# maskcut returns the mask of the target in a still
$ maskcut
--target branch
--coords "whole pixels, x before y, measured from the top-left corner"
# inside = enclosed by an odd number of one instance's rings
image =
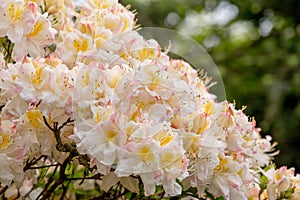
[[[49,124],[45,116],[43,116],[43,119],[45,124],[51,131],[55,132],[55,131]]]
[[[0,195],[4,194],[5,192],[8,188],[7,184],[6,186],[3,187],[0,192]]]
[[[76,120],[71,120],[71,118],[68,118],[67,121],[62,124],[58,129],[58,131],[61,131],[62,128],[70,123],[72,123]]]
[[[51,167],[58,166],[61,164],[53,164],[51,165],[46,165],[42,166],[30,167],[26,169],[39,169]]]
[[[36,159],[37,158],[34,158],[30,161],[28,161],[27,159],[26,164],[23,169],[24,172],[29,169],[31,169],[33,165],[37,164],[38,162],[39,161],[43,158],[47,158],[47,156],[43,155],[41,155],[41,156]]]
[[[56,166],[53,172],[52,176],[50,176],[48,181],[44,187],[43,191],[41,192],[37,198],[38,199],[43,196],[44,193],[47,193],[47,188],[50,186],[54,179],[54,176],[57,170],[60,165]]]
[[[62,128],[70,123],[74,122],[76,120],[71,120],[69,117],[66,122],[65,122],[60,126],[58,128],[58,122],[54,122],[53,127],[49,124],[45,116],[43,116],[43,119],[46,126],[54,133],[56,140],[57,144],[56,145],[56,149],[61,152],[70,152],[75,149],[76,149],[75,144],[73,145],[67,144],[63,144],[60,137],[61,131]]]
[[[101,174],[95,174],[94,176],[88,177],[76,177],[72,178],[74,177],[70,178],[66,178],[66,180],[84,180],[88,179],[97,180],[102,180]]]
[[[1,105],[0,108],[0,113],[2,110],[5,106],[5,103],[4,105]]]
[[[68,164],[78,153],[76,149],[72,150],[69,155],[60,166],[59,175],[59,177],[49,189],[44,192],[43,191],[40,195],[42,196],[41,200],[44,200],[49,199],[49,198],[54,191],[59,185],[63,184],[63,182],[67,180],[67,178],[65,172],[66,168]]]
[[[89,169],[89,163],[90,159],[88,155],[83,155],[78,152],[76,148],[76,144],[75,143],[67,144],[63,144],[60,137],[61,132],[62,128],[75,121],[70,118],[68,118],[66,122],[65,122],[60,126],[58,128],[58,122],[54,122],[53,127],[49,124],[45,116],[43,116],[43,119],[46,126],[54,133],[56,140],[57,144],[56,145],[56,149],[61,152],[74,152],[72,153],[76,156],[73,157],[78,156],[78,160],[80,164],[84,166],[88,169]]]
[[[38,198],[39,199],[44,200],[49,198],[55,190],[55,189],[61,185],[63,190],[62,194],[62,198],[67,191],[69,189],[67,188],[70,183],[70,181],[75,180],[80,180],[84,181],[86,179],[93,179],[97,180],[101,179],[100,175],[96,175],[91,177],[87,177],[88,173],[90,169],[89,164],[90,159],[88,155],[83,155],[78,152],[76,148],[76,143],[63,143],[60,136],[61,134],[61,130],[66,126],[75,121],[70,118],[59,126],[58,122],[54,122],[53,125],[50,125],[47,120],[45,116],[43,116],[43,119],[45,124],[54,134],[57,143],[56,145],[56,149],[60,152],[65,152],[69,153],[68,157],[66,158],[62,164],[53,165],[57,167],[56,168],[55,171],[48,181],[44,189],[40,194]],[[87,171],[85,171],[84,176],[85,177],[79,178],[74,178],[72,177],[68,178],[65,171],[67,166],[72,160],[76,156],[79,162],[79,163],[85,167]],[[59,166],[59,177],[55,182],[53,178],[56,171]],[[34,167],[30,167],[32,168],[36,168],[37,169],[47,167],[52,167],[48,165],[49,166]],[[65,181],[68,181],[67,185],[63,185]],[[28,166],[26,169],[29,168]]]

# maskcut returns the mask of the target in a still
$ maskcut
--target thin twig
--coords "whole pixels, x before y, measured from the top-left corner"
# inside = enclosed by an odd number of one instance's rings
[[[55,174],[57,170],[60,165],[56,166],[53,172],[52,177],[51,175],[48,181],[44,187],[44,189],[39,195],[37,198],[38,200],[41,196],[43,198],[44,197],[43,194],[46,193],[47,193],[47,188],[50,186],[54,179]]]
[[[71,118],[68,118],[67,121],[62,124],[58,129],[60,132],[62,128],[70,123],[72,123],[76,120],[71,120]]]
[[[82,155],[77,151],[75,142],[70,144],[68,143],[63,144],[63,143],[60,136],[61,134],[61,130],[66,126],[71,123],[75,121],[70,118],[59,126],[58,122],[54,122],[52,127],[49,123],[44,115],[43,118],[45,124],[54,134],[56,141],[56,149],[60,152],[68,152],[69,154],[62,164],[57,164],[56,166],[56,170],[58,166],[60,167],[59,172],[59,176],[58,180],[54,181],[53,180],[54,175],[56,171],[55,169],[55,171],[48,181],[42,192],[39,196],[38,199],[44,200],[49,198],[55,190],[55,189],[61,185],[63,190],[61,198],[67,193],[68,187],[68,186],[72,180],[98,179],[100,179],[100,175],[96,175],[92,177],[85,177],[88,175],[88,171],[84,173],[84,177],[82,178],[76,178],[72,177],[68,178],[66,174],[66,168],[67,166],[72,160],[75,156],[78,159],[80,164],[83,164],[89,171],[89,162],[90,158],[86,155]],[[65,181],[68,181],[67,185],[64,185]],[[44,168],[42,167],[34,167],[37,168]]]
[[[42,166],[30,167],[26,169],[38,169],[50,167],[58,166],[61,164],[54,164],[50,165],[46,165]]]
[[[73,145],[67,144],[63,144],[61,138],[60,139],[61,130],[63,127],[70,123],[74,122],[74,120],[71,120],[69,117],[66,122],[65,122],[60,126],[58,128],[58,122],[54,122],[53,125],[53,127],[49,124],[45,116],[43,116],[43,119],[46,126],[53,132],[56,139],[57,144],[56,145],[56,149],[61,152],[70,152],[77,148]]]
[[[77,151],[76,149],[72,151],[71,151],[69,155],[60,166],[59,177],[49,189],[44,192],[43,193],[41,200],[45,200],[49,198],[54,191],[59,185],[63,184],[66,179],[66,175],[65,171],[67,166],[72,159],[73,157],[77,156]]]
[[[63,191],[61,195],[60,200],[63,200],[68,190],[68,187],[71,182],[72,181],[68,181],[67,185],[65,186],[62,182],[61,186],[62,184]]]
[[[76,177],[66,178],[66,180],[85,180],[89,179],[96,180],[102,180],[101,176],[97,174],[96,175],[89,177]]]
[[[45,124],[50,130],[54,132],[55,131],[49,124],[45,116],[43,116],[43,119]]]
[[[29,169],[34,165],[38,163],[38,161],[39,161],[43,158],[47,158],[47,156],[43,155],[42,155],[36,159],[34,158],[30,161],[28,161],[27,159],[26,164],[23,169],[24,172]]]

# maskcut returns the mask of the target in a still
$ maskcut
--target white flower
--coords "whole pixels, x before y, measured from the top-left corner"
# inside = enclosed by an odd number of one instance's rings
[[[24,34],[21,39],[20,41],[16,42],[13,50],[13,54],[14,58],[18,61],[22,60],[24,56],[28,54],[33,57],[44,56],[46,52],[45,53],[44,47],[51,45],[54,39],[55,33],[56,35],[56,30],[51,27],[51,23],[50,22],[47,18],[47,14],[33,13],[35,14],[34,23],[29,32]],[[32,7],[36,7],[36,4],[32,4]],[[31,8],[35,11],[36,8]]]
[[[8,40],[9,39],[14,43],[18,43],[22,41],[23,35],[27,34],[31,31],[30,30],[35,22],[34,14],[32,8],[33,4],[25,5],[25,2],[20,0],[9,0],[1,2],[0,9],[0,14],[1,18],[0,23],[0,37],[8,36]]]
[[[24,155],[25,155],[23,138],[18,135],[16,131],[15,124],[8,120],[4,120],[0,119],[0,159],[1,163],[6,163],[0,166],[0,182],[5,185],[10,185],[12,181],[18,184],[22,182],[24,176],[23,167]]]
[[[75,29],[70,32],[65,31],[61,33],[60,34],[62,38],[60,43],[57,43],[57,52],[59,56],[62,60],[69,68],[73,68],[75,65],[77,59],[78,53],[85,52],[91,49],[92,47],[92,39],[89,35],[83,34],[79,31]]]

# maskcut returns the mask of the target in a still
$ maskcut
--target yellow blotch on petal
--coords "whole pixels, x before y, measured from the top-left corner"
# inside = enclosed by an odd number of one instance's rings
[[[79,52],[80,51],[87,51],[89,47],[89,42],[87,38],[84,38],[80,37],[80,39],[76,39],[73,41],[73,45],[75,49]]]
[[[11,142],[11,140],[8,134],[2,133],[0,135],[0,150],[2,149],[6,149],[9,145]]]
[[[72,32],[75,30],[68,24],[67,24],[63,27],[63,31],[64,30],[68,32]]]
[[[275,174],[275,180],[281,180],[282,178],[282,174],[276,173]]]
[[[97,39],[95,39],[96,43],[95,41],[96,45],[97,50],[98,49],[101,48],[102,44],[107,40],[109,39],[109,37],[105,35],[98,36],[98,34],[95,38]]]
[[[118,80],[118,78],[114,77],[112,80],[108,81],[108,86],[112,88],[115,88],[117,84]]]
[[[148,146],[145,146],[141,148],[139,153],[138,156],[140,159],[146,162],[153,162],[154,160],[154,154]]]
[[[113,130],[109,130],[107,133],[107,139],[110,141],[112,141],[118,134],[119,133]]]
[[[35,22],[33,29],[27,36],[29,37],[33,37],[39,35],[39,33],[43,30],[44,26],[44,22],[40,20],[39,20]]]
[[[13,76],[12,74],[12,79],[15,80],[20,78],[20,75],[16,74],[14,74]]]
[[[174,155],[171,153],[165,153],[162,157],[161,162],[164,163],[172,162],[174,159]]]
[[[103,110],[101,107],[98,107],[97,110],[96,109],[93,113],[93,117],[94,121],[96,121],[98,123],[109,118],[111,116],[112,112],[112,110],[110,109]]]
[[[98,124],[102,119],[102,117],[101,116],[98,112],[94,114],[94,119]]]
[[[154,136],[154,139],[160,142],[160,146],[164,146],[168,144],[172,141],[174,137],[171,135],[166,131],[161,131],[163,132],[160,132]]]
[[[106,76],[107,74],[107,84],[110,88],[114,88],[116,87],[118,82],[122,77],[123,72],[121,68],[119,67],[115,67],[113,68],[109,70],[108,69]]]
[[[154,59],[155,57],[155,50],[152,48],[143,48],[143,49],[138,51],[138,56],[141,61],[144,61],[146,59]]]
[[[139,102],[141,103],[138,103],[137,107],[140,109],[144,110],[150,106],[146,104],[148,103],[143,102]]]
[[[131,114],[130,119],[130,120],[134,121],[138,121],[137,120],[140,115],[139,109],[137,109]]]
[[[122,32],[126,31],[129,27],[130,29],[131,24],[132,26],[131,19],[130,18],[126,18],[124,17],[120,20],[122,20],[123,24]],[[128,8],[129,10],[130,8],[130,4]]]
[[[210,123],[210,122],[206,114],[199,114],[198,116],[194,117],[193,122],[192,120],[192,125],[189,129],[190,132],[193,132],[197,134],[200,134],[205,131],[208,127]]]
[[[109,1],[105,0],[93,0],[94,5],[97,6],[98,9],[105,9],[109,7],[110,5]]]
[[[215,169],[215,171],[226,171],[227,169],[226,165],[228,164],[228,159],[225,158],[221,156],[219,156],[219,162],[220,160],[219,164]]]
[[[130,137],[132,133],[136,130],[136,127],[132,126],[134,125],[130,125],[125,128],[125,132],[128,137]]]
[[[173,136],[169,135],[170,136],[165,137],[160,140],[160,145],[163,146],[167,145],[169,143],[173,140]]]
[[[161,83],[161,79],[158,77],[154,75],[152,75],[151,83],[150,83],[148,87],[149,87],[149,89],[153,91],[154,90],[155,90],[157,86]]]
[[[208,101],[205,105],[205,113],[209,116],[211,116],[213,113],[213,103],[210,101]]]
[[[82,23],[80,27],[79,28],[80,32],[86,34],[90,35],[90,36],[94,37],[94,31],[95,33],[94,27],[90,24],[86,23]]]
[[[47,64],[53,68],[57,68],[55,67],[59,65],[62,64],[62,60],[58,57],[55,55],[50,55],[46,57],[45,62]]]
[[[39,109],[32,109],[34,110],[30,110],[26,113],[26,117],[30,124],[35,128],[39,128],[42,124],[43,118],[42,114]]]

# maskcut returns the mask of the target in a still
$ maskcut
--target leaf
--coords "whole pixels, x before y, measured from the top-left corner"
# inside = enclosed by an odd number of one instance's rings
[[[134,193],[138,193],[139,189],[139,183],[138,179],[131,177],[122,177],[120,180],[120,182],[122,185],[123,186],[130,191]]]
[[[182,186],[184,191],[189,190],[187,189],[191,188],[191,184],[190,177],[186,178],[181,182],[181,184]]]
[[[110,188],[116,184],[117,184],[120,179],[114,172],[111,172],[107,174],[108,175],[103,176],[101,187],[102,190],[106,192],[109,191]]]
[[[54,43],[52,44],[48,47],[51,52],[55,52],[56,48],[56,44]]]
[[[80,190],[76,190],[78,189],[74,190],[73,191],[73,192],[79,195],[83,195],[83,197],[86,193],[86,191]]]
[[[125,199],[131,199],[133,193],[131,192],[127,192],[125,195]]]

